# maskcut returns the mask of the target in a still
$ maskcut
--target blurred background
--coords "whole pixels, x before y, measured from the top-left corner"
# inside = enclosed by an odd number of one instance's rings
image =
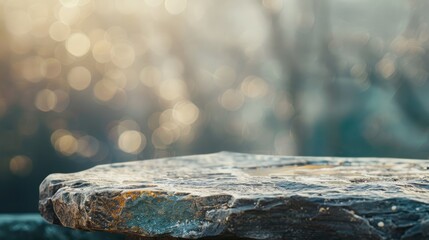
[[[85,169],[98,164],[192,154],[216,152],[223,150],[264,154],[331,156],[372,156],[428,159],[429,155],[429,27],[428,2],[424,0],[262,0],[37,0],[0,0],[0,194],[0,213],[37,211],[38,186],[45,176],[54,172],[71,172]]]

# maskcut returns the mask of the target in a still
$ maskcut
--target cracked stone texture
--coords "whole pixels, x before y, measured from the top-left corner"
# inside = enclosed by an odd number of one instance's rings
[[[214,154],[178,157],[102,165],[81,172],[66,174],[51,174],[41,183],[39,207],[42,216],[49,222],[77,229],[122,233],[139,238],[149,237],[198,238],[205,237],[263,239],[429,239],[429,160],[419,160],[364,158],[298,157],[268,156],[222,152]]]

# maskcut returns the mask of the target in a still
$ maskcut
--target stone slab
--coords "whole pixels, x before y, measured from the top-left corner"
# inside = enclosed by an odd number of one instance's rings
[[[51,174],[40,185],[39,209],[44,218],[52,223],[78,229],[104,231],[143,237],[176,237],[192,239],[207,237],[238,237],[252,239],[429,239],[429,160],[362,158],[296,157],[268,156],[222,152],[213,154],[178,157],[102,165],[81,172],[66,174]]]

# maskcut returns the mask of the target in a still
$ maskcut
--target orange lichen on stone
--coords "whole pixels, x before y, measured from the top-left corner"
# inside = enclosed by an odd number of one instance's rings
[[[128,201],[133,201],[135,200],[143,194],[143,191],[122,191],[121,194],[115,197],[114,197],[113,201],[115,202],[117,207],[113,209],[112,208],[111,214],[112,212],[112,217],[116,218],[121,215],[123,209]]]

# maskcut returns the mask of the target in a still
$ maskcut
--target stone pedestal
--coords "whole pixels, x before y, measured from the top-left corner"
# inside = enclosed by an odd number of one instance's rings
[[[80,172],[68,174],[51,174],[41,183],[39,208],[43,217],[51,223],[77,229],[118,233],[137,238],[144,237],[204,238],[293,239],[429,239],[429,160],[414,160],[367,158],[291,157],[252,155],[222,152],[216,154],[189,156],[102,165]]]

